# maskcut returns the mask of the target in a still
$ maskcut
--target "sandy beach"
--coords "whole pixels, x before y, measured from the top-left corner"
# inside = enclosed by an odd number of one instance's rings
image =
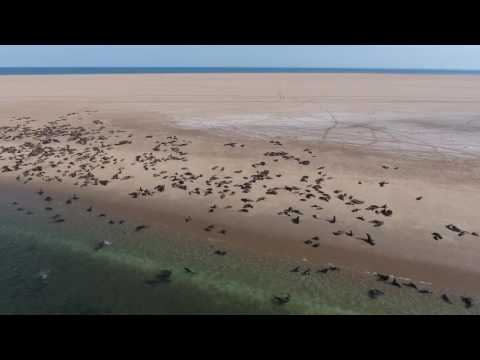
[[[130,220],[133,233],[141,225],[147,226],[137,231],[154,232],[156,227],[167,228],[173,233],[192,238],[192,247],[201,242],[226,255],[251,254],[269,261],[281,260],[304,269],[328,263],[355,271],[359,276],[374,277],[376,273],[390,275],[389,280],[431,289],[437,297],[446,292],[455,296],[480,297],[480,191],[480,95],[477,76],[463,75],[305,74],[150,74],[146,75],[0,76],[0,180],[3,188],[51,196],[56,201],[66,202],[75,192],[86,210],[90,205],[96,214],[103,213]]]

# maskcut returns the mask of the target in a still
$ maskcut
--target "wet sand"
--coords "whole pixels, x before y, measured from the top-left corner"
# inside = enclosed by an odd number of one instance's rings
[[[48,138],[59,141],[40,146],[55,148],[45,158],[41,176],[22,175],[25,170],[34,168],[33,156],[22,158],[19,170],[1,173],[1,182],[33,192],[41,188],[55,199],[76,193],[99,213],[117,214],[137,224],[146,224],[153,233],[158,226],[197,241],[231,253],[243,253],[304,266],[329,262],[367,276],[380,272],[425,283],[434,290],[479,296],[480,257],[479,238],[473,234],[480,232],[478,180],[480,176],[478,156],[480,121],[477,117],[480,108],[475,76],[316,74],[225,74],[171,75],[76,76],[2,76],[0,84],[0,147],[16,146],[20,151],[13,156],[6,151],[0,155],[0,165],[13,167],[20,154],[29,155],[33,149],[24,143],[36,144]],[[102,149],[89,172],[95,179],[109,179],[108,185],[81,184],[79,164],[89,162],[95,146]],[[131,197],[140,187],[151,190],[155,195]],[[121,166],[123,175],[134,176],[127,180],[111,179]],[[57,129],[52,132],[30,133],[26,127],[44,129]],[[375,240],[374,247],[365,242],[367,232]],[[52,169],[48,161],[64,159]],[[156,185],[166,185],[163,192],[152,190]],[[57,150],[69,144],[75,151]],[[289,207],[302,213],[289,212],[278,215]],[[453,224],[461,231],[451,231],[445,227]],[[431,233],[439,233],[442,238],[436,241]],[[109,157],[108,162],[102,163],[101,155]],[[214,230],[204,231],[208,225],[215,225]],[[247,193],[237,186],[247,184]],[[224,197],[218,192],[227,187]],[[373,220],[383,223],[374,227]],[[367,210],[372,204],[379,208]]]

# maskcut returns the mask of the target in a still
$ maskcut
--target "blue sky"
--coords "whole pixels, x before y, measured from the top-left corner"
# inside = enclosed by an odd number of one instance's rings
[[[107,45],[85,46],[44,45],[34,46],[12,46],[0,45],[0,66],[25,67],[34,66],[165,66],[188,67],[192,66],[205,67],[211,66],[232,67],[346,67],[379,68],[462,69],[480,69],[480,46],[459,46],[451,45],[434,46],[414,45],[395,46],[391,45],[385,46],[356,45],[352,46],[272,46],[266,45],[244,46],[235,45],[229,46],[212,46],[208,45],[190,46],[165,46],[161,45],[141,46],[119,46]]]

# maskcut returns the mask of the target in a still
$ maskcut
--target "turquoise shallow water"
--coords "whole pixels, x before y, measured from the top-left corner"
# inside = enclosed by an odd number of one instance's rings
[[[160,231],[132,234],[128,227],[108,226],[105,221],[88,215],[78,207],[57,207],[54,213],[61,212],[68,222],[62,224],[52,224],[48,219],[53,213],[46,213],[32,194],[2,191],[0,211],[0,313],[24,314],[28,313],[105,314],[362,314],[473,313],[476,309],[467,312],[463,307],[447,305],[436,299],[401,290],[384,288],[388,296],[372,301],[365,294],[372,287],[382,288],[380,284],[345,273],[328,275],[302,276],[288,272],[295,265],[281,260],[272,261],[249,255],[230,252],[225,256],[213,256],[213,249],[206,244],[183,238],[181,234],[174,234]],[[171,281],[153,287],[144,283],[166,268],[172,272]],[[291,294],[291,302],[281,306],[271,303],[272,295]],[[30,209],[35,213],[31,215],[16,211],[16,206],[10,205],[14,198],[26,209]],[[98,251],[92,250],[100,240],[112,241],[112,246]],[[184,267],[192,269],[196,274],[186,274]]]
[[[173,254],[158,254],[156,258],[123,249],[107,249],[95,253],[89,243],[94,238],[88,233],[89,241],[83,242],[73,237],[47,231],[40,226],[36,227],[20,228],[17,223],[1,227],[1,240],[0,287],[0,313],[132,313],[136,314],[151,313],[169,314],[208,313],[270,313],[268,308],[263,309],[255,304],[250,304],[235,297],[235,291],[219,291],[214,278],[195,267],[196,275],[187,275]],[[146,285],[145,281],[151,279],[162,269],[170,269],[173,273],[171,282],[153,287]],[[48,274],[46,281],[40,277],[43,272]],[[203,286],[195,286],[195,282],[200,282]],[[228,282],[222,285],[229,287]]]

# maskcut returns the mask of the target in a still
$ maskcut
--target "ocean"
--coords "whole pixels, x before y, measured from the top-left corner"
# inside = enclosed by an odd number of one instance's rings
[[[0,75],[84,75],[107,74],[166,74],[170,73],[177,74],[202,73],[342,73],[403,74],[408,75],[412,74],[419,75],[480,75],[480,70],[452,70],[430,69],[396,69],[374,68],[267,68],[245,67],[0,67]]]

